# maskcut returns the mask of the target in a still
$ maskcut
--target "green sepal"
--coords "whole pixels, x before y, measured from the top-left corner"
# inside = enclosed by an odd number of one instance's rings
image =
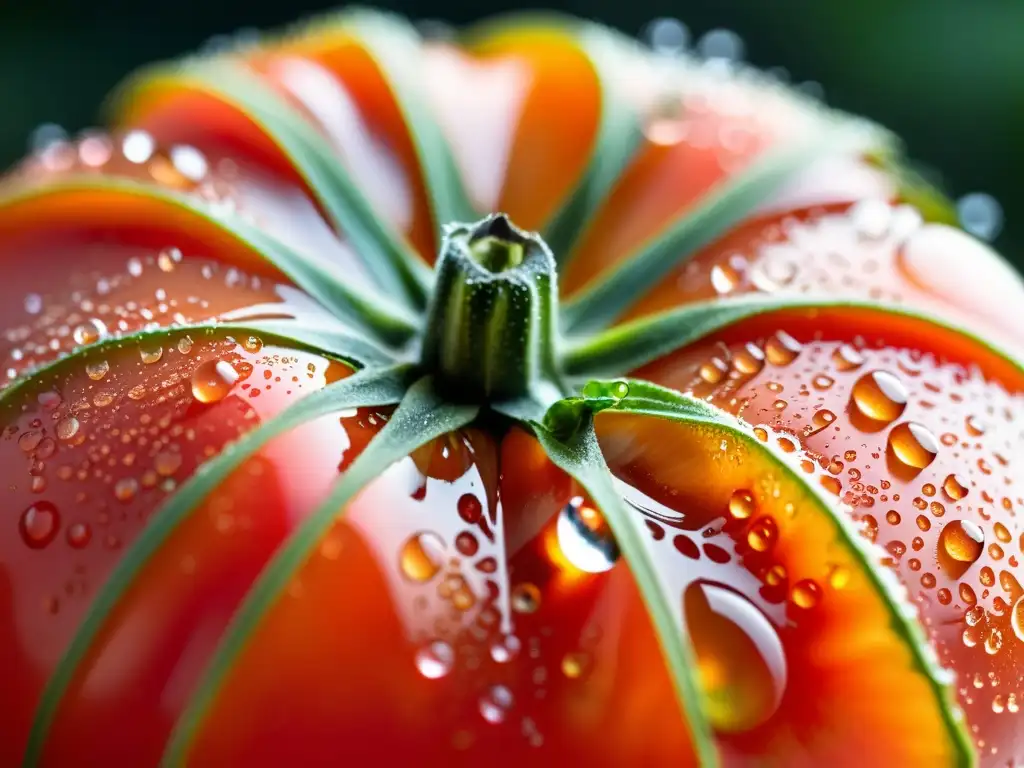
[[[281,149],[304,180],[330,221],[350,245],[378,286],[390,296],[399,297],[408,309],[419,309],[425,304],[431,282],[430,270],[407,243],[379,216],[326,139],[290,104],[238,61],[229,59],[192,59],[172,66],[164,65],[142,71],[116,94],[114,112],[120,111],[116,105],[130,102],[134,92],[145,87],[147,81],[162,79],[195,88],[239,109]]]
[[[667,593],[644,546],[643,537],[647,535],[643,521],[628,506],[614,484],[614,480],[599,447],[593,424],[594,412],[606,409],[621,391],[622,382],[610,382],[599,386],[595,399],[573,398],[565,409],[559,403],[552,407],[543,421],[533,423],[534,432],[552,462],[576,480],[605,517],[642,596],[659,641],[682,714],[682,727],[688,729],[699,766],[711,768],[720,764],[713,732],[703,709],[701,695],[696,677],[697,663],[689,638],[683,630],[681,612],[672,607],[680,601]]]
[[[35,714],[22,764],[24,768],[35,768],[42,757],[48,733],[67,690],[106,622],[143,571],[150,559],[161,549],[180,526],[225,479],[275,437],[322,416],[352,408],[389,405],[401,401],[413,377],[410,367],[404,365],[382,370],[363,370],[308,395],[256,429],[242,437],[200,467],[152,517],[146,528],[118,562],[113,572],[100,589],[46,684]]]
[[[189,749],[228,674],[263,619],[330,527],[343,515],[347,504],[386,469],[429,441],[467,425],[478,413],[479,407],[446,403],[436,392],[430,378],[422,378],[411,387],[385,426],[370,442],[333,486],[327,498],[293,533],[264,568],[235,614],[171,736],[162,759],[163,768],[182,766],[186,763]]]
[[[677,219],[628,257],[602,274],[563,304],[561,314],[562,326],[570,335],[598,331],[614,323],[628,308],[662,280],[673,269],[739,224],[789,181],[816,161],[832,155],[865,153],[889,141],[889,134],[872,125],[849,121],[834,124],[826,119],[819,132],[797,145],[771,151],[717,189],[710,192],[696,208],[683,210]]]

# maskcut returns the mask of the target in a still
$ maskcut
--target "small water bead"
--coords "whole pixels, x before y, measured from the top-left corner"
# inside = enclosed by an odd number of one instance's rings
[[[803,349],[801,343],[786,332],[779,330],[765,342],[765,355],[770,363],[780,367],[788,365],[794,361]]]
[[[144,344],[139,351],[142,362],[147,365],[159,362],[163,355],[163,347],[159,345],[145,346]]]
[[[951,604],[952,600],[952,595],[949,589],[945,588],[941,588],[937,593],[937,598],[938,602],[942,605],[947,605]]]
[[[649,44],[656,52],[666,54],[676,54],[684,50],[689,40],[689,30],[682,22],[674,18],[665,17],[655,19],[647,24],[643,33]]]
[[[832,357],[833,362],[837,369],[841,371],[849,371],[860,367],[864,362],[864,357],[857,349],[848,344],[843,344],[834,350]]]
[[[260,352],[263,348],[263,343],[261,339],[255,336],[248,336],[243,345],[247,351],[254,354]]]
[[[734,354],[732,361],[734,369],[739,373],[743,375],[753,375],[761,371],[764,367],[765,355],[764,351],[755,344],[747,343]]]
[[[923,515],[920,515],[916,518],[916,522],[919,529],[926,532],[931,529],[931,523],[929,519]]]
[[[1018,640],[1024,642],[1024,597],[1020,597],[1014,604],[1010,613],[1010,623],[1014,633]]]
[[[815,607],[819,603],[821,595],[821,587],[815,582],[807,578],[796,583],[791,591],[790,598],[793,604],[800,608],[809,610]]]
[[[721,586],[699,581],[689,585],[684,594],[684,610],[687,628],[695,651],[706,712],[714,728],[725,733],[744,732],[765,722],[777,709],[786,688],[788,672],[784,650],[776,629],[760,610],[742,595]]]
[[[728,370],[727,363],[716,357],[704,362],[700,367],[699,374],[706,383],[714,385],[720,383],[723,379]]]
[[[581,499],[575,499],[562,508],[556,524],[556,530],[559,546],[566,559],[579,570],[589,573],[599,573],[611,569],[619,557],[618,547],[605,519],[601,514],[591,507],[584,505]]]
[[[997,237],[1002,229],[1004,217],[1002,206],[995,198],[985,192],[974,192],[965,195],[957,201],[957,211],[960,222],[964,229],[982,240],[991,241]]]
[[[995,574],[992,568],[988,566],[984,566],[979,573],[979,580],[982,585],[986,587],[991,587],[995,585]]]
[[[815,388],[822,391],[829,390],[834,385],[835,381],[832,377],[822,374],[814,376],[812,383]]]
[[[110,368],[109,363],[105,360],[100,360],[86,364],[85,370],[89,378],[95,381],[99,381],[104,379],[108,373]]]
[[[187,335],[181,337],[176,344],[179,353],[186,355],[190,353],[193,347],[193,340]]]
[[[92,344],[107,336],[107,327],[100,319],[92,318],[77,326],[75,328],[72,334],[74,340],[77,345],[82,346]]]
[[[1000,522],[996,522],[993,527],[993,531],[1000,542],[1005,543],[1011,543],[1012,537],[1009,531],[1004,524]]]
[[[812,418],[811,424],[804,431],[805,436],[811,436],[820,432],[835,422],[836,416],[832,411],[826,409],[816,410]]]
[[[776,564],[767,570],[765,577],[765,582],[767,585],[775,587],[780,585],[787,579],[787,573],[785,567],[780,564]]]
[[[56,435],[61,441],[68,442],[78,442],[76,439],[80,432],[80,422],[75,416],[68,416],[57,423],[56,430]]]
[[[763,427],[757,426],[759,427],[754,427],[753,432],[754,436],[761,442],[767,442],[768,436],[768,431]]]
[[[215,403],[224,399],[229,393],[234,385],[239,379],[240,375],[230,363],[222,360],[211,359],[202,363],[193,371],[191,379],[191,386],[193,397],[198,401],[205,404]]]
[[[889,510],[886,514],[886,519],[889,524],[894,525],[898,525],[901,521],[901,517],[899,513],[895,510]]]
[[[512,693],[505,685],[496,685],[490,687],[480,699],[479,704],[479,710],[483,719],[492,724],[499,724],[504,722],[515,700]]]
[[[541,593],[539,589],[536,585],[527,582],[518,584],[512,589],[510,599],[513,610],[519,613],[529,614],[534,612],[539,608],[541,601]]]
[[[455,655],[453,649],[448,643],[438,640],[430,643],[417,650],[415,657],[415,665],[422,676],[428,679],[439,679],[449,674],[453,667]]]
[[[399,555],[399,561],[400,569],[404,576],[411,581],[421,583],[429,581],[435,577],[441,569],[444,563],[445,546],[443,541],[435,532],[423,531],[412,535],[403,545]]]
[[[920,582],[922,586],[926,589],[931,589],[935,587],[936,583],[936,577],[931,572],[927,572],[921,576]]]
[[[985,649],[987,654],[991,655],[995,655],[1001,650],[1003,642],[1002,632],[998,628],[994,626],[990,628],[985,640]]]
[[[81,549],[87,546],[91,539],[92,533],[90,526],[86,523],[81,522],[77,522],[68,527],[67,534],[66,533],[68,544],[75,549]]]
[[[738,285],[741,279],[740,275],[734,267],[728,264],[715,264],[710,271],[710,278],[712,286],[718,295],[726,295],[732,292]]]
[[[988,550],[989,556],[994,560],[1001,560],[1005,554],[1002,549],[997,543],[993,543],[989,545]]]
[[[965,421],[965,427],[968,434],[975,437],[979,437],[985,434],[987,430],[987,426],[984,420],[974,415],[969,415]]]
[[[114,494],[116,499],[123,503],[127,503],[134,499],[137,494],[139,487],[138,482],[133,478],[123,478],[115,483],[114,488]]]
[[[42,441],[44,437],[44,433],[39,430],[28,430],[20,435],[18,442],[19,448],[25,453],[33,453]]]
[[[479,544],[475,536],[471,533],[467,531],[463,531],[458,534],[455,541],[456,549],[463,555],[469,557],[475,555],[479,548]]]
[[[984,531],[970,520],[952,520],[944,526],[939,537],[938,555],[940,563],[946,571],[957,578],[979,559],[984,550]]]
[[[573,652],[565,655],[561,662],[561,671],[568,679],[577,679],[582,676],[584,672],[589,659],[586,654]]]
[[[60,515],[56,506],[46,501],[39,501],[26,508],[19,519],[19,529],[22,539],[30,548],[41,549],[50,544],[59,532],[60,524]]]
[[[969,605],[974,605],[977,599],[976,595],[972,587],[964,582],[959,585],[958,591],[960,598],[965,603]]]
[[[493,660],[498,663],[508,663],[518,656],[522,646],[519,638],[514,635],[506,635],[498,638],[493,641],[490,646],[490,654]]]
[[[457,511],[462,520],[471,525],[477,524],[480,520],[482,516],[483,509],[480,501],[475,495],[467,493],[462,495],[458,500],[457,505]]]
[[[939,449],[939,445],[934,435],[925,427],[915,422],[903,422],[894,427],[888,437],[888,447],[892,454],[903,466],[915,470],[921,470],[928,466],[935,459]]]
[[[165,477],[169,477],[175,474],[181,466],[183,459],[180,453],[172,451],[161,451],[154,459],[154,468],[159,475]]]
[[[914,551],[920,551],[924,546],[924,542],[923,538],[919,537],[914,537],[912,540],[911,545]]]
[[[873,421],[888,423],[899,417],[905,409],[909,396],[902,382],[894,375],[888,372],[879,370],[870,372],[860,377],[853,386],[851,397],[853,403],[860,413]]]
[[[968,493],[968,488],[965,481],[956,474],[949,474],[945,479],[943,485],[943,489],[946,494],[951,500],[956,501],[965,497]]]
[[[778,535],[778,529],[777,524],[774,519],[768,516],[762,516],[753,522],[747,534],[747,542],[751,548],[758,552],[765,552],[772,548],[776,542]]]

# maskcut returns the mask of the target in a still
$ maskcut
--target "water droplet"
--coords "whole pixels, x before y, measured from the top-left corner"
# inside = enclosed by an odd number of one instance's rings
[[[966,604],[971,605],[975,604],[977,599],[974,590],[967,584],[962,583],[959,586],[958,592],[960,597]]]
[[[172,247],[161,249],[157,257],[157,264],[160,270],[166,273],[173,272],[182,259],[182,253],[178,248]]]
[[[579,570],[590,573],[600,573],[612,568],[619,556],[618,547],[603,516],[593,508],[574,501],[563,507],[556,524],[558,542],[562,553],[569,562]]]
[[[71,525],[67,531],[67,540],[70,546],[76,549],[81,549],[88,545],[92,535],[91,528],[87,523],[78,522]]]
[[[699,55],[706,59],[717,59],[729,61],[742,61],[745,53],[745,46],[741,37],[736,33],[727,29],[713,29],[704,34],[698,42],[696,47]]]
[[[226,397],[240,377],[238,373],[228,362],[221,360],[211,359],[202,363],[193,371],[191,379],[191,387],[194,398],[198,401],[206,404],[218,402]]]
[[[479,544],[475,536],[471,533],[467,531],[463,531],[458,534],[455,541],[456,549],[463,555],[469,557],[475,555],[479,548]]]
[[[193,346],[193,340],[187,335],[180,338],[177,343],[177,348],[179,353],[188,355],[191,351]]]
[[[848,344],[843,344],[833,351],[832,359],[834,364],[838,370],[843,371],[853,370],[863,365],[864,359],[860,352],[855,348]]]
[[[127,477],[121,479],[114,484],[114,492],[115,498],[123,503],[127,503],[134,499],[138,491],[138,482],[133,478]]]
[[[1009,531],[1004,524],[1000,522],[996,522],[993,527],[993,530],[998,540],[1004,543],[1008,543],[1011,541],[1012,537]]]
[[[954,578],[958,578],[974,563],[980,558],[984,548],[984,531],[970,520],[952,520],[943,527],[939,537],[938,556],[939,562],[943,569]]]
[[[753,522],[747,534],[747,541],[750,547],[758,552],[765,552],[775,545],[778,533],[777,524],[774,519],[768,516],[762,516]]]
[[[803,609],[809,609],[813,608],[818,604],[821,594],[821,590],[818,584],[814,581],[805,579],[798,582],[794,585],[791,593],[790,598],[794,605]]]
[[[107,335],[107,329],[104,323],[98,319],[94,318],[86,321],[75,328],[72,335],[74,340],[77,345],[81,346],[93,344],[103,338]]]
[[[765,350],[768,361],[774,365],[780,367],[788,365],[794,361],[802,349],[801,343],[784,331],[779,330],[766,341]]]
[[[69,416],[59,421],[56,427],[56,435],[61,441],[70,442],[75,442],[75,438],[79,435],[80,427],[80,422],[75,416]]]
[[[728,369],[726,363],[716,357],[705,362],[700,366],[699,373],[702,379],[709,384],[717,384],[722,381]]]
[[[23,540],[30,548],[41,549],[47,546],[56,536],[60,527],[60,515],[55,505],[45,501],[39,501],[28,507],[22,514],[19,521],[19,529]]]
[[[984,435],[987,430],[987,426],[983,419],[970,414],[965,421],[965,428],[969,435],[976,437]]]
[[[834,384],[834,379],[824,374],[820,374],[815,376],[812,383],[815,388],[822,391],[830,389]]]
[[[990,628],[985,640],[985,649],[987,654],[994,655],[998,653],[1002,647],[1003,640],[1001,630],[994,626]]]
[[[506,686],[496,685],[490,687],[480,699],[479,704],[479,710],[485,721],[494,724],[500,724],[505,720],[514,702],[513,694]]]
[[[963,196],[957,202],[957,210],[961,225],[968,232],[983,240],[990,241],[994,240],[1002,230],[1004,217],[1002,207],[996,199],[987,193],[975,192]]]
[[[520,583],[513,588],[510,599],[513,610],[519,613],[534,613],[538,608],[541,601],[541,592],[533,583]]]
[[[756,509],[754,498],[750,491],[744,490],[737,490],[732,493],[729,500],[729,513],[736,519],[745,519],[750,517]]]
[[[88,363],[85,368],[86,372],[90,379],[97,381],[99,381],[105,378],[109,371],[109,363],[105,360],[100,360],[94,362]]]
[[[987,566],[984,566],[979,573],[979,580],[982,585],[986,587],[992,587],[995,583],[995,574],[991,567]]]
[[[244,348],[249,352],[254,354],[260,352],[263,347],[263,343],[261,339],[255,336],[248,336],[244,343]]]
[[[687,45],[689,38],[689,32],[686,26],[677,18],[656,18],[646,26],[643,34],[649,44],[657,53],[670,54],[680,53]]]
[[[899,513],[895,510],[889,510],[886,514],[886,519],[889,524],[894,525],[898,525],[901,521],[901,517]]]
[[[877,199],[865,199],[858,202],[849,209],[849,216],[858,235],[866,239],[876,240],[885,236],[889,231],[892,219],[893,210],[887,201]]]
[[[1011,610],[1011,626],[1018,640],[1024,641],[1024,597],[1020,597],[1014,604]]]
[[[459,515],[466,523],[473,525],[477,524],[480,520],[482,515],[482,506],[479,500],[475,495],[467,493],[462,495],[457,502],[457,507]]]
[[[780,564],[776,564],[769,568],[765,575],[765,582],[767,585],[775,587],[780,585],[787,579],[787,573],[785,567]]]
[[[518,655],[521,649],[521,641],[514,635],[504,635],[494,640],[490,646],[490,654],[493,660],[498,663],[508,663]]]
[[[740,281],[740,276],[736,270],[729,264],[717,264],[710,270],[710,277],[713,289],[720,295],[726,295],[732,292],[736,288]]]
[[[153,346],[141,346],[139,350],[141,359],[144,364],[153,364],[159,361],[163,355],[163,347],[155,343]]]
[[[454,651],[448,643],[439,640],[431,642],[417,650],[415,657],[415,663],[421,675],[428,679],[438,679],[447,675],[454,666]]]
[[[34,293],[30,293],[25,296],[24,305],[25,312],[31,315],[37,315],[42,311],[43,305],[43,298],[38,294]]]
[[[890,433],[888,440],[888,447],[894,457],[905,467],[915,470],[920,470],[928,466],[935,458],[939,450],[939,444],[933,433],[922,425],[915,422],[903,422],[894,427]]]
[[[441,538],[435,533],[426,531],[417,533],[410,537],[403,546],[400,553],[400,567],[403,574],[410,580],[416,582],[426,582],[435,577],[440,570],[444,562],[445,545]]]
[[[903,413],[909,396],[902,382],[894,375],[885,371],[872,371],[860,377],[852,387],[852,402],[861,414],[874,421],[888,423],[896,419]]]
[[[784,649],[776,630],[762,612],[743,596],[724,587],[698,581],[689,586],[684,595],[684,614],[696,656],[706,711],[716,730],[728,733],[747,731],[766,721],[777,709],[785,691],[788,673]]]
[[[589,660],[586,654],[573,652],[566,654],[561,661],[561,671],[568,679],[577,679],[581,677]]]
[[[943,485],[943,489],[949,498],[954,501],[962,499],[968,492],[968,488],[965,481],[956,474],[949,474],[945,479]]]
[[[744,375],[752,375],[757,373],[762,370],[764,365],[765,355],[761,348],[756,345],[751,343],[747,343],[734,354],[732,362],[736,371]]]
[[[162,451],[156,455],[154,462],[154,468],[159,475],[165,477],[169,477],[175,474],[182,465],[182,455],[174,451]]]

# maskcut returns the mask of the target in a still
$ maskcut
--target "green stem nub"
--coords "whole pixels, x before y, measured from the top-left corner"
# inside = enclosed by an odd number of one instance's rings
[[[543,398],[558,382],[555,350],[557,299],[555,260],[540,236],[517,229],[503,214],[494,214],[477,223],[448,226],[435,269],[437,280],[431,300],[422,351],[422,362],[451,397],[480,402],[508,400],[530,394]]]

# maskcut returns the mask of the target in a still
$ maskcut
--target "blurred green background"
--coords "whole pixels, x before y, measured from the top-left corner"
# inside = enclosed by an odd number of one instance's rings
[[[552,0],[546,6],[607,22],[630,34],[640,34],[651,18],[676,17],[685,22],[695,42],[709,30],[727,27],[743,39],[746,60],[763,67],[784,67],[795,81],[820,83],[828,104],[871,116],[905,137],[911,157],[936,170],[954,199],[976,191],[992,194],[1006,214],[995,244],[1019,266],[1024,266],[1024,224],[1016,214],[1024,209],[1024,22],[1024,0]],[[73,131],[96,123],[102,96],[126,73],[138,65],[197,47],[210,37],[248,27],[272,27],[338,5],[307,0],[184,0],[152,3],[103,0],[0,0],[0,165],[7,166],[25,151],[31,130],[49,121]],[[500,0],[467,4],[451,0],[383,0],[377,4],[419,18],[440,18],[462,24],[518,5]]]

